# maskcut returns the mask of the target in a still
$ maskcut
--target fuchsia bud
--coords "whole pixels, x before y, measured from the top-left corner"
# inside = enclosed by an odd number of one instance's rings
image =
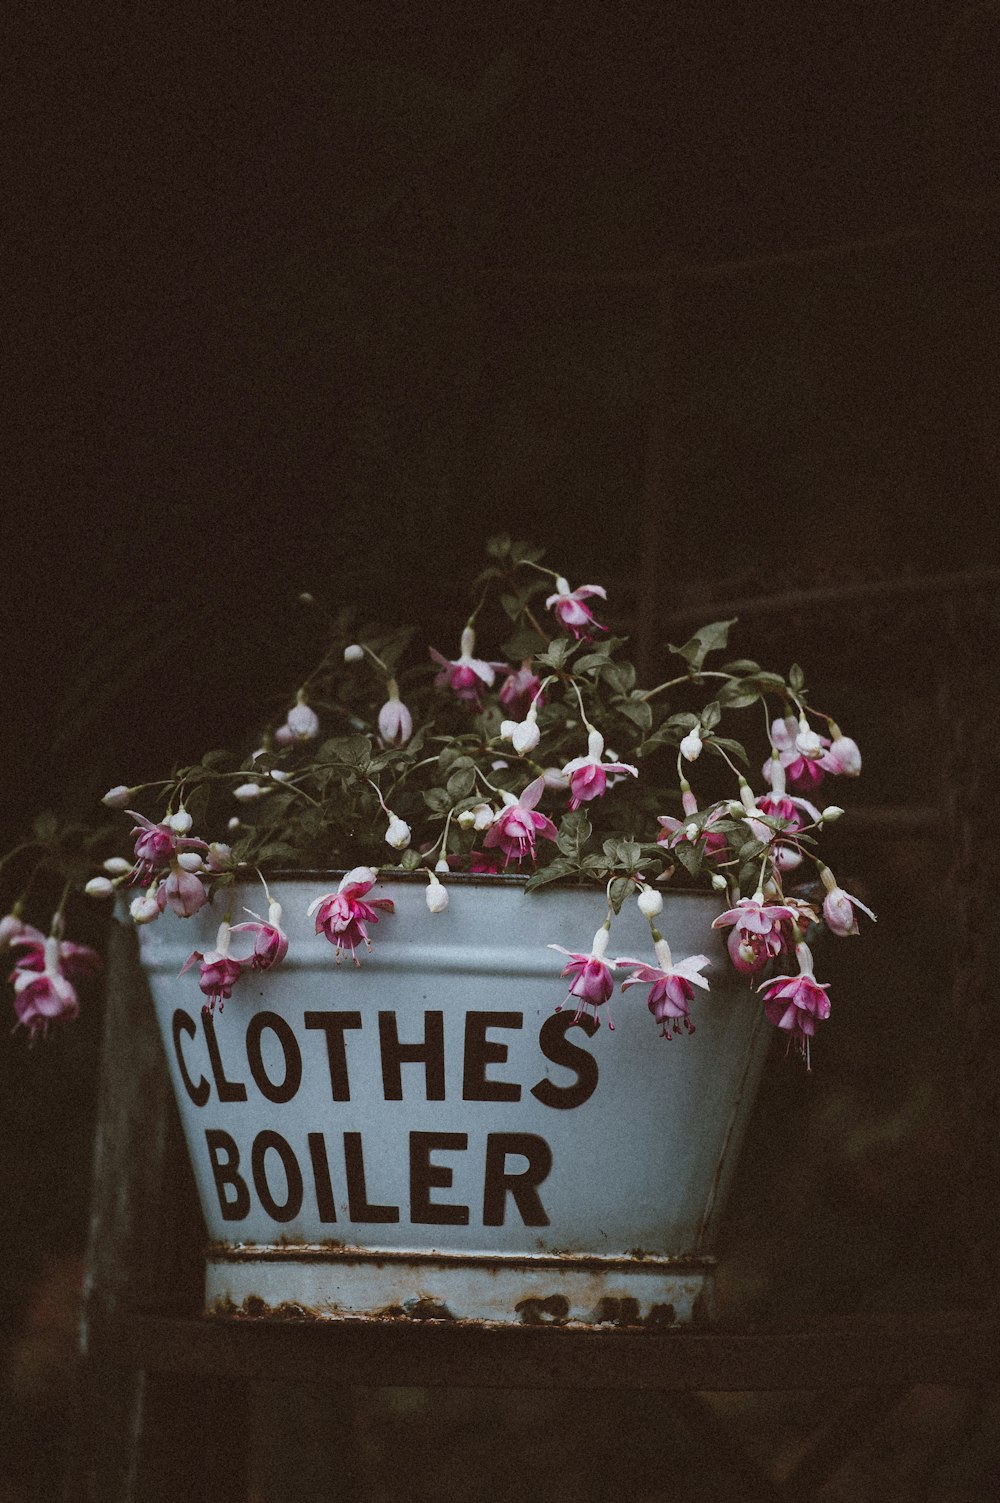
[[[828,765],[828,770],[842,775],[854,777],[860,775],[862,764],[861,754],[856,742],[843,734],[835,723],[831,722],[830,729],[832,740],[824,759],[824,765]]]
[[[395,679],[389,679],[387,686],[388,698],[379,711],[378,720],[378,730],[383,741],[392,744],[403,745],[412,736],[413,730],[412,716],[398,696],[398,689]]]
[[[859,934],[857,921],[854,910],[859,909],[865,913],[875,922],[876,916],[861,900],[851,895],[838,885],[829,868],[822,864],[819,869],[826,892],[822,907],[823,917],[831,933],[839,937],[847,937]]]
[[[305,701],[301,694],[297,703],[288,713],[286,720],[286,726],[296,741],[308,741],[316,738],[319,732],[320,724],[319,719],[315,712]]]

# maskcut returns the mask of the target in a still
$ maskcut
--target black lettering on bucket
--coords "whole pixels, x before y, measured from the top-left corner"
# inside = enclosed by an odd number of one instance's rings
[[[206,1129],[205,1135],[222,1218],[226,1221],[241,1221],[249,1215],[251,1202],[247,1184],[239,1172],[240,1155],[236,1142],[229,1134],[220,1129]],[[227,1187],[232,1187],[236,1197],[231,1199],[226,1194]]]
[[[416,1225],[469,1225],[469,1208],[465,1205],[440,1203],[430,1199],[431,1188],[451,1188],[453,1181],[452,1167],[432,1164],[430,1156],[436,1150],[467,1150],[469,1137],[465,1133],[412,1131],[409,1136],[410,1182],[410,1222]]]
[[[178,1008],[174,1012],[172,1022],[172,1038],[180,1076],[186,1092],[194,1105],[199,1108],[204,1107],[209,1098],[211,1089],[209,1083],[204,1077],[200,1077],[198,1083],[194,1084],[187,1068],[181,1045],[181,1033],[193,1039],[197,1036],[197,1028],[194,1020],[184,1009]]]
[[[400,1065],[408,1062],[424,1064],[426,1101],[443,1101],[445,1097],[445,1072],[443,1011],[429,1011],[424,1014],[425,1031],[423,1040],[410,1044],[400,1043],[398,1032],[396,1014],[390,1011],[380,1011],[378,1016],[384,1096],[386,1101],[403,1101],[403,1094]]]
[[[518,1102],[521,1097],[521,1087],[518,1083],[487,1078],[486,1069],[489,1064],[501,1064],[507,1061],[509,1049],[508,1044],[486,1039],[489,1029],[522,1029],[524,1014],[512,1012],[469,1011],[466,1015],[465,1028],[463,1081],[463,1101]]]
[[[559,1086],[546,1077],[531,1088],[531,1093],[542,1105],[563,1110],[576,1108],[588,1100],[597,1087],[599,1075],[598,1065],[594,1056],[568,1039],[567,1035],[570,1028],[581,1027],[588,1037],[593,1037],[599,1026],[597,1020],[588,1014],[575,1018],[571,1012],[552,1013],[543,1024],[539,1034],[539,1045],[544,1056],[552,1062],[573,1071],[577,1078],[571,1085]]]
[[[280,1223],[292,1221],[300,1213],[303,1201],[303,1179],[295,1154],[287,1140],[274,1130],[264,1130],[257,1134],[252,1145],[251,1164],[254,1186],[263,1209],[274,1220]],[[266,1157],[269,1150],[276,1151],[281,1161],[286,1184],[286,1197],[283,1203],[279,1203],[272,1193],[267,1174]]]
[[[246,1043],[248,1061],[254,1081],[261,1093],[272,1103],[283,1104],[291,1100],[298,1091],[302,1077],[302,1061],[300,1049],[293,1030],[284,1018],[270,1011],[260,1011],[252,1016],[247,1028]],[[261,1037],[264,1029],[270,1029],[278,1039],[284,1056],[284,1078],[279,1084],[271,1080],[264,1067],[261,1046]]]
[[[487,1137],[483,1211],[483,1225],[488,1226],[503,1226],[505,1219],[507,1196],[512,1196],[524,1226],[545,1226],[550,1223],[536,1188],[547,1178],[553,1163],[552,1151],[547,1141],[538,1135],[529,1133],[489,1133]],[[508,1173],[506,1167],[507,1155],[519,1155],[527,1160],[527,1168],[517,1173]]]
[[[306,1011],[303,1016],[306,1030],[321,1030],[325,1033],[329,1066],[332,1100],[345,1103],[350,1100],[349,1078],[346,1052],[345,1031],[361,1029],[362,1019],[359,1011]]]

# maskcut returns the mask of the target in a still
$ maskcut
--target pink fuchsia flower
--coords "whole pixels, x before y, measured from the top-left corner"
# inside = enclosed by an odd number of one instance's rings
[[[553,841],[557,840],[557,831],[552,821],[535,810],[545,788],[544,777],[540,776],[528,785],[517,799],[508,791],[503,794],[505,808],[501,810],[485,835],[483,842],[484,848],[499,847],[505,854],[505,866],[513,859],[519,861],[526,855],[535,860],[535,842],[538,835]]]
[[[604,739],[600,732],[591,727],[588,737],[588,756],[573,759],[562,767],[562,774],[569,778],[571,798],[569,808],[575,811],[581,803],[602,796],[606,790],[609,774],[628,774],[638,777],[637,767],[615,761],[603,761]]]
[[[173,913],[182,918],[191,917],[200,910],[209,899],[208,893],[198,876],[183,869],[178,860],[173,860],[168,878],[157,888],[156,901],[161,913],[169,906]]]
[[[523,717],[533,702],[541,706],[544,702],[541,692],[541,680],[531,669],[529,660],[522,660],[521,667],[508,673],[504,678],[499,691],[499,701],[511,714]]]
[[[822,765],[831,773],[855,777],[860,774],[862,765],[861,753],[856,742],[851,738],[844,735],[836,724],[831,722],[830,729],[832,740],[822,759]]]
[[[14,987],[14,1007],[18,1025],[26,1027],[32,1040],[40,1033],[44,1034],[52,1021],[76,1019],[79,1012],[79,1001],[74,987],[62,970],[59,939],[50,935],[43,943],[43,961],[40,969],[16,966],[10,977]]]
[[[72,982],[98,973],[101,968],[101,960],[96,951],[89,947],[72,941],[56,939],[59,970]],[[17,959],[15,970],[22,971],[42,972],[45,968],[51,941],[31,926],[25,926],[25,933],[11,941],[12,946],[23,947],[24,953]]]
[[[240,976],[245,964],[229,955],[232,930],[228,922],[224,921],[219,927],[215,948],[207,952],[193,951],[177,974],[182,975],[197,962],[200,968],[199,987],[207,999],[203,1006],[203,1012],[212,1014],[217,1006],[221,1012],[225,1001],[231,997],[233,986]]]
[[[753,898],[740,898],[736,905],[714,920],[712,928],[733,927],[733,933],[727,941],[730,956],[738,970],[748,974],[758,971],[772,958],[790,948],[787,926],[796,920],[795,910],[786,904],[766,903],[759,889]]]
[[[253,950],[250,956],[242,958],[240,963],[254,971],[267,970],[278,964],[284,959],[288,949],[288,938],[280,927],[282,915],[281,904],[269,898],[268,917],[266,921],[251,910],[245,909],[253,921],[241,923],[231,927],[231,933],[248,933],[254,936]]]
[[[724,816],[724,811],[719,809],[712,811],[704,822],[699,832],[696,825],[692,834],[691,818],[699,812],[696,798],[689,786],[682,785],[682,806],[686,819],[682,821],[672,816],[659,816],[658,820],[662,833],[657,837],[658,843],[672,849],[682,842],[701,844],[706,858],[711,859],[721,856],[726,851],[727,843],[725,834],[710,827]]]
[[[875,922],[877,916],[859,899],[848,893],[838,885],[829,868],[821,864],[820,875],[826,890],[822,908],[823,917],[831,933],[839,937],[847,937],[860,933],[854,909],[859,909],[865,913]]]
[[[591,629],[604,631],[608,629],[595,620],[589,607],[583,603],[585,599],[595,596],[606,600],[606,589],[597,585],[584,585],[571,592],[567,579],[559,575],[556,580],[556,591],[546,599],[546,607],[553,610],[558,620],[577,639],[583,637],[589,641]]]
[[[391,744],[404,745],[413,734],[413,723],[411,713],[399,697],[395,679],[389,679],[387,686],[388,698],[379,711],[378,720],[378,730],[383,741]]]
[[[340,963],[342,950],[349,950],[355,965],[360,965],[356,953],[357,946],[362,942],[370,953],[372,948],[366,924],[379,922],[378,908],[393,913],[395,905],[391,899],[372,899],[369,903],[363,900],[376,881],[375,872],[364,866],[352,869],[342,880],[336,893],[327,894],[313,902],[307,911],[310,916],[315,913],[315,932],[323,934],[336,950],[336,964]]]
[[[474,657],[475,635],[473,628],[467,624],[461,635],[459,657],[454,660],[448,660],[433,648],[429,649],[430,655],[442,668],[434,680],[436,687],[449,687],[458,699],[481,708],[481,692],[483,687],[492,687],[497,673],[507,671],[509,665],[501,662],[488,662]]]
[[[569,962],[561,973],[562,978],[572,977],[567,996],[554,1009],[559,1012],[571,996],[576,998],[578,1004],[574,1017],[575,1022],[590,1008],[599,1025],[600,1019],[598,1009],[609,1001],[614,989],[613,966],[605,958],[609,937],[609,924],[605,923],[596,933],[590,954],[571,952],[556,943],[547,946],[568,956]],[[609,1013],[608,1026],[613,1032],[614,1026]]]
[[[789,1033],[790,1043],[794,1041],[806,1064],[810,1069],[810,1044],[816,1029],[816,1023],[829,1017],[831,1009],[826,993],[830,984],[816,982],[813,972],[811,952],[806,944],[800,943],[795,947],[800,971],[795,977],[783,976],[762,983],[758,989],[764,1001],[766,1015],[772,1024]]]
[[[827,770],[824,753],[830,743],[829,739],[813,732],[804,719],[798,721],[792,716],[774,720],[771,727],[771,739],[790,787],[807,791],[822,783]],[[773,778],[772,758],[763,767],[763,774],[766,781],[772,784]]]
[[[179,851],[204,851],[208,849],[206,842],[197,838],[180,836],[165,822],[157,824],[134,811],[125,810],[137,822],[131,833],[136,838],[134,850],[136,863],[132,871],[132,881],[148,885],[156,873],[175,858]]]
[[[627,957],[615,958],[614,966],[632,968],[633,974],[622,983],[622,991],[633,985],[649,985],[648,1008],[661,1030],[661,1035],[669,1041],[672,1037],[671,1026],[678,1032],[682,1024],[689,1035],[696,1030],[689,1016],[690,1003],[693,998],[693,984],[708,990],[709,983],[700,973],[709,962],[708,956],[700,955],[687,957],[674,966],[668,942],[660,936],[653,941],[658,965]]]

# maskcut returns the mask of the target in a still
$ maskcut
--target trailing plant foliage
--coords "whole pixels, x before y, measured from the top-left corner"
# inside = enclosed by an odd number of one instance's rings
[[[446,909],[448,873],[517,872],[529,891],[554,882],[597,885],[607,892],[607,917],[588,952],[568,952],[569,996],[599,1017],[620,968],[649,988],[648,1006],[668,1039],[680,1026],[692,1031],[689,1004],[708,958],[690,956],[676,964],[656,923],[665,886],[709,886],[719,893],[732,964],[760,982],[767,1014],[807,1056],[816,1023],[830,1013],[824,986],[815,981],[806,935],[821,920],[838,936],[857,933],[858,900],[843,892],[816,851],[818,836],[842,810],[813,803],[825,778],[859,774],[860,752],[829,715],[811,704],[802,669],[794,663],[785,677],[749,659],[724,660],[732,621],[711,622],[671,649],[678,671],[652,687],[641,686],[624,638],[612,635],[599,619],[605,588],[571,585],[534,548],[497,536],[487,544],[488,563],[472,584],[474,607],[456,626],[457,643],[414,645],[415,628],[356,627],[348,610],[328,623],[325,651],[295,691],[280,723],[262,728],[259,744],[247,754],[215,749],[156,784],[111,789],[104,800],[118,823],[62,831],[46,815],[3,863],[13,902],[0,936],[14,950],[14,1006],[32,1036],[79,1007],[73,980],[95,962],[64,937],[64,912],[76,890],[99,900],[130,889],[132,919],[151,923],[167,910],[188,918],[224,886],[256,877],[265,883],[268,917],[220,929],[215,951],[193,953],[208,1008],[222,1003],[243,971],[280,964],[288,945],[265,876],[281,872],[347,870],[339,888],[314,904],[316,929],[353,958],[391,901],[369,895],[379,872],[425,870],[430,913]],[[606,955],[613,917],[633,895],[649,921],[655,962]],[[66,885],[47,932],[34,926],[33,894],[42,875],[58,871]],[[494,658],[477,657],[477,622],[489,614],[510,624]],[[824,898],[812,903],[794,889],[805,877]],[[795,959],[795,975],[770,974]],[[744,731],[739,739],[728,732],[735,716]]]

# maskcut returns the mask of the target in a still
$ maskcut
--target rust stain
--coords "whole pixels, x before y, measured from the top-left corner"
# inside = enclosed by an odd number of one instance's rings
[[[563,1294],[555,1293],[546,1297],[530,1296],[516,1303],[514,1309],[524,1325],[565,1325],[570,1307],[568,1299]]]

